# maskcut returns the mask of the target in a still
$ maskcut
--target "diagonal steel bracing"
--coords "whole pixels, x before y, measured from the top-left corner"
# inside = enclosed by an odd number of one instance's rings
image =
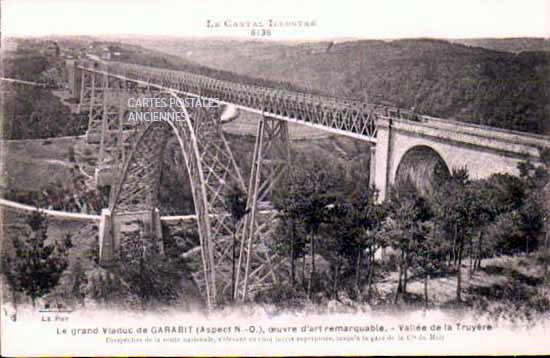
[[[282,260],[271,254],[267,243],[274,214],[259,216],[259,203],[271,201],[273,187],[287,175],[290,155],[288,148],[288,130],[286,122],[264,116],[259,125],[250,182],[246,186],[221,127],[221,108],[185,108],[183,92],[163,88],[157,84],[140,81],[130,78],[132,71],[128,70],[126,76],[112,75],[107,71],[83,70],[83,83],[89,84],[90,101],[89,112],[89,133],[99,133],[99,166],[111,166],[113,175],[108,213],[116,220],[117,215],[126,215],[136,213],[136,217],[143,217],[142,213],[156,211],[163,153],[169,136],[176,136],[189,177],[197,218],[203,270],[194,276],[210,307],[235,299],[246,300],[248,293],[253,293],[277,281],[276,271]],[[152,98],[163,98],[172,104],[175,98],[176,102],[168,111],[185,112],[185,117],[183,121],[137,122],[128,120],[128,109],[125,102],[129,96]],[[235,185],[247,193],[249,213],[240,224],[234,227],[225,200],[227,193]],[[231,292],[232,260],[238,260],[235,291]],[[233,257],[233,232],[237,236],[238,257]],[[198,86],[195,90],[201,93],[202,89]],[[167,78],[165,83],[171,83],[172,79]]]
[[[82,75],[80,95],[78,110],[79,113],[89,113],[90,109],[92,94],[92,82],[93,72],[83,70]]]
[[[228,253],[232,231],[231,219],[227,214],[224,198],[231,183],[236,183],[244,190],[245,186],[227,142],[221,130],[220,116],[221,108],[211,108],[207,109],[195,108],[186,109],[182,106],[171,110],[187,112],[186,121],[150,122],[138,122],[130,132],[126,133],[126,142],[131,144],[130,149],[117,156],[117,161],[124,161],[117,173],[111,192],[110,207],[111,213],[153,210],[158,206],[157,197],[164,146],[169,135],[175,135],[180,147],[190,179],[191,186],[197,217],[203,265],[203,272],[196,279],[210,306],[214,306],[222,301],[230,273],[230,257]],[[173,93],[166,92],[150,87],[146,96],[153,98],[181,99]]]
[[[98,160],[96,171],[96,185],[100,186],[105,185],[111,185],[116,172],[120,170],[126,156],[135,140],[132,129],[136,129],[136,122],[129,120],[130,111],[138,111],[141,109],[131,108],[128,107],[129,99],[135,100],[147,95],[147,91],[139,88],[131,81],[110,76],[106,76],[107,78],[105,82],[107,86],[104,91],[103,102],[103,108],[101,122],[101,135],[99,143]]]
[[[83,71],[82,89],[81,94],[82,94],[81,105],[88,109],[88,128],[86,135],[88,143],[98,143],[103,142],[103,125],[104,117],[110,114],[109,113],[110,107],[106,97],[109,87],[109,76],[105,74],[93,71]],[[90,88],[84,89],[85,84],[89,84]],[[88,75],[91,79],[85,79]]]
[[[124,74],[139,81],[143,81],[164,87],[171,88],[180,92],[213,98],[225,103],[230,103],[252,112],[263,113],[275,118],[298,123],[323,129],[330,132],[349,136],[376,143],[376,121],[378,116],[387,116],[388,107],[351,100],[322,96],[230,82],[192,73],[121,63],[111,63],[109,70],[114,74]]]
[[[260,290],[268,283],[274,283],[278,282],[277,268],[282,262],[283,258],[271,251],[269,243],[274,225],[270,225],[276,220],[277,213],[273,210],[260,216],[259,203],[268,203],[272,201],[274,187],[280,182],[286,183],[291,161],[289,146],[288,127],[287,122],[264,116],[260,121],[258,125],[248,191],[248,201],[247,206],[250,211],[244,222],[241,245],[240,247],[236,285],[234,296],[238,301],[245,301],[250,293],[254,293]]]

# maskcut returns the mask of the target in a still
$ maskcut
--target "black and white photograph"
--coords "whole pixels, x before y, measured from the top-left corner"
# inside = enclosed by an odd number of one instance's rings
[[[403,355],[550,354],[550,2],[545,0],[373,1],[125,0],[1,0],[0,9],[0,351],[3,356],[72,356]]]

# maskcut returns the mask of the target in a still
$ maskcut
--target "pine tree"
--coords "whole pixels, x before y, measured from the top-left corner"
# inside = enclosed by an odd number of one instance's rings
[[[327,209],[327,223],[325,232],[326,236],[322,241],[324,256],[331,264],[332,278],[332,282],[331,295],[334,299],[338,299],[338,294],[341,271],[350,271],[354,269],[359,269],[353,264],[355,257],[359,258],[363,248],[361,234],[361,228],[357,213],[352,205],[346,202],[341,202],[332,206]]]
[[[67,267],[67,250],[63,245],[53,244],[46,244],[48,222],[46,217],[38,211],[34,211],[28,219],[27,222],[31,229],[25,237],[13,237],[13,245],[15,249],[15,255],[11,260],[11,265],[13,276],[13,280],[16,285],[17,289],[29,296],[34,307],[36,299],[49,293],[52,289],[56,287],[62,274]]]
[[[78,260],[73,267],[72,281],[72,285],[71,292],[74,298],[76,298],[83,306],[84,300],[86,296],[86,288],[88,281],[87,277],[82,267],[81,263]]]
[[[474,186],[473,188],[468,172],[464,167],[459,169],[454,169],[449,179],[439,189],[435,196],[434,207],[435,214],[438,225],[452,243],[452,253],[454,257],[454,263],[456,266],[456,301],[461,302],[462,280],[462,262],[467,239],[476,233],[481,225],[480,218],[482,207],[482,203]]]
[[[391,239],[392,246],[400,252],[398,284],[394,296],[394,303],[396,303],[400,294],[406,295],[408,279],[408,270],[414,263],[414,254],[423,238],[423,225],[431,216],[430,208],[427,202],[418,192],[415,186],[409,181],[405,181],[390,192],[389,210],[391,219],[389,226],[389,235]]]
[[[300,215],[298,203],[300,193],[295,183],[291,181],[283,190],[280,190],[274,198],[273,204],[275,208],[279,212],[278,216],[279,222],[274,249],[282,255],[288,255],[290,263],[290,283],[293,288],[296,282],[296,260],[306,255],[305,249],[306,243],[304,229],[300,219]]]
[[[124,263],[120,263],[117,268],[117,274],[121,277],[108,277],[109,283],[105,287],[109,284],[111,287],[117,282],[123,281],[127,284],[129,296],[133,295],[140,301],[141,309],[145,309],[150,303],[157,303],[168,304],[178,297],[180,293],[180,288],[181,274],[178,270],[176,263],[160,253],[158,249],[158,244],[150,234],[145,234],[141,238],[142,250],[137,250],[139,255]],[[122,294],[127,292],[122,287],[117,288],[105,293],[112,300],[119,299]]]
[[[429,303],[428,284],[431,277],[435,274],[442,271],[445,263],[445,255],[447,251],[447,246],[445,241],[441,240],[435,233],[432,221],[421,226],[421,231],[417,237],[415,249],[413,253],[413,265],[416,271],[423,277],[424,283],[424,304],[426,309]]]
[[[336,179],[332,177],[325,166],[321,162],[314,161],[310,167],[302,168],[303,172],[296,180],[297,190],[300,194],[296,199],[295,207],[303,224],[309,239],[311,267],[307,290],[308,298],[313,299],[315,287],[317,283],[316,272],[316,253],[317,255],[316,240],[322,224],[327,222],[327,210],[329,205],[334,203],[337,194],[335,190],[337,187]]]

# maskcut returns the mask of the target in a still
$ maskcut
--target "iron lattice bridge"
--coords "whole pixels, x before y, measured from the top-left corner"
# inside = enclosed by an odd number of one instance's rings
[[[79,67],[83,72],[82,90],[81,97],[83,99],[82,106],[89,106],[94,79],[92,74],[109,76],[107,78],[130,81],[145,86],[168,90],[182,96],[209,98],[220,104],[231,104],[246,111],[258,113],[272,118],[314,127],[337,134],[353,137],[372,142],[376,142],[376,117],[381,116],[409,119],[417,115],[410,111],[381,105],[369,104],[358,101],[295,92],[220,80],[197,74],[124,63],[110,62],[101,64],[100,68]],[[96,78],[95,86],[103,86],[102,79]]]
[[[158,237],[162,236],[158,214],[158,195],[162,158],[169,137],[175,135],[189,176],[199,235],[203,270],[195,278],[210,308],[228,299],[244,301],[251,295],[279,282],[284,274],[285,259],[274,252],[269,245],[276,215],[275,211],[259,214],[258,203],[270,201],[276,184],[285,185],[291,163],[289,144],[288,122],[296,122],[374,142],[376,138],[376,117],[382,107],[352,101],[288,92],[218,80],[194,74],[119,63],[102,64],[99,68],[97,63],[93,66],[81,66],[80,112],[87,112],[89,119],[87,137],[100,143],[95,181],[103,181],[111,185],[109,208],[103,211],[100,229],[100,257],[106,263],[122,250],[122,257],[132,257],[132,248],[139,250],[135,232],[128,228],[138,219],[142,232]],[[259,119],[249,182],[245,183],[222,130],[221,112],[223,105],[231,105],[263,115]],[[185,112],[184,121],[140,122],[129,123],[126,98],[137,97],[162,99],[175,105],[169,110]],[[226,194],[236,186],[247,195],[247,215],[235,226],[225,201]],[[194,108],[184,107],[184,99],[190,97],[208,99],[222,105],[214,108],[198,107]],[[232,268],[232,257],[236,257],[236,270]]]

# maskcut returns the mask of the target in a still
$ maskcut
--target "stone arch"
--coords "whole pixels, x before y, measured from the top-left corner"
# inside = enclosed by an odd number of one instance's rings
[[[408,149],[401,158],[397,167],[395,178],[395,186],[408,180],[417,188],[422,195],[431,195],[440,182],[450,175],[450,171],[448,165],[439,153],[431,147],[426,145],[417,145]]]

